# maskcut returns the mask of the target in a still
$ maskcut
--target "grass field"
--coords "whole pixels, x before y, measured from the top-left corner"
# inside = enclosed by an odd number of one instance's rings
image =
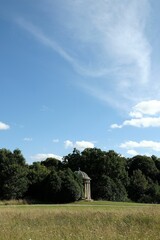
[[[0,240],[45,240],[92,240],[102,239],[109,240],[137,240],[141,239],[148,240],[160,240],[160,206],[156,205],[127,203],[99,202],[83,202],[74,204],[60,205],[0,205]]]

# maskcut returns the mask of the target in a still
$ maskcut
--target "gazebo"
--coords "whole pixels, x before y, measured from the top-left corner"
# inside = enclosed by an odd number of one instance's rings
[[[84,172],[79,169],[79,170],[75,172],[81,177],[83,181],[84,191],[84,199],[87,200],[91,200],[91,191],[90,182],[91,180],[89,176]]]

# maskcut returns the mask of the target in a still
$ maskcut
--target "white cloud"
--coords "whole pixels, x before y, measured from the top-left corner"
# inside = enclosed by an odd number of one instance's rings
[[[138,127],[140,128],[141,127],[145,128],[150,127],[160,127],[160,117],[156,118],[152,117],[147,117],[145,118],[138,118],[140,119],[135,118],[130,120],[126,120],[120,125],[116,124],[112,124],[111,127],[112,128],[121,128],[125,126],[129,126]]]
[[[94,144],[92,142],[84,141],[76,141],[75,146],[76,148],[81,150],[87,148],[94,148]]]
[[[130,126],[147,128],[148,127],[160,127],[160,117],[156,115],[159,114],[160,114],[160,101],[156,100],[151,100],[147,101],[143,101],[132,107],[132,111],[129,113],[130,117],[134,117],[132,119],[126,120],[121,124],[120,125],[116,124],[112,124],[111,127],[112,128],[121,128],[125,126]]]
[[[139,155],[139,153],[137,151],[132,149],[133,150],[128,150],[127,153],[133,156]]]
[[[0,122],[0,130],[6,130],[10,128],[10,126],[2,122]]]
[[[65,148],[76,148],[80,150],[82,150],[86,148],[94,148],[94,144],[92,142],[86,141],[76,141],[75,143],[71,142],[73,141],[67,140],[63,143],[65,144]]]
[[[129,116],[135,118],[133,117],[138,118],[142,118],[143,117],[142,113],[138,112],[134,111],[136,112],[133,111],[129,113]]]
[[[124,125],[112,124],[110,127],[114,129],[115,128],[122,128],[123,126]]]
[[[127,153],[132,156],[141,155],[150,157],[153,155],[149,153],[143,153],[143,154],[138,152],[135,150],[128,150]]]
[[[73,148],[74,146],[73,142],[69,140],[67,140],[63,143],[65,144],[65,148]]]
[[[144,115],[153,115],[160,114],[160,101],[158,100],[150,100],[146,101],[143,101],[134,106],[132,112],[130,112],[130,116],[138,117],[138,118],[143,116]]]
[[[133,141],[128,141],[126,142],[121,144],[120,147],[123,148],[128,148],[126,149],[131,148],[136,148],[140,146],[140,143]]]
[[[22,140],[29,142],[33,141],[33,139],[29,137],[26,137]]]
[[[37,154],[33,156],[31,156],[31,159],[34,161],[42,161],[47,159],[48,158],[55,158],[61,161],[62,159],[62,157],[54,154],[46,154],[40,153],[38,154]]]
[[[128,141],[126,142],[121,144],[120,147],[122,148],[129,149],[133,148],[131,149],[138,148],[145,148],[153,150],[159,152],[160,150],[160,142],[150,141],[144,140],[139,142],[133,141]]]

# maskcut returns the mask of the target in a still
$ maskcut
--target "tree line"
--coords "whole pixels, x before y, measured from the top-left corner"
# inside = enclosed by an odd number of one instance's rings
[[[0,149],[0,200],[8,199],[26,199],[43,203],[64,203],[76,201],[81,199],[83,195],[83,181],[76,172],[79,168],[83,171],[86,172],[91,179],[91,196],[93,200],[129,201],[151,203],[160,203],[160,159],[155,156],[151,156],[151,157],[138,155],[131,158],[126,158],[112,150],[106,152],[96,148],[87,148],[81,152],[76,149],[71,153],[64,157],[62,162],[54,158],[47,158],[46,160],[39,162],[34,162],[31,164],[27,164],[20,150],[16,148],[13,152],[6,149]]]

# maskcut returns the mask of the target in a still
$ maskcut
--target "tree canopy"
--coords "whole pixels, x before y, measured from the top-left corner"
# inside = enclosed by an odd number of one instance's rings
[[[5,149],[0,149],[0,199],[15,199],[26,198],[47,203],[59,203],[72,202],[81,199],[83,195],[83,181],[77,176],[76,172],[79,168],[83,171],[86,172],[91,179],[91,197],[94,199],[101,199],[115,201],[129,201],[155,203],[160,203],[160,159],[155,156],[150,157],[137,155],[131,158],[126,158],[112,150],[106,152],[96,148],[86,148],[81,153],[78,149],[73,149],[73,152],[64,157],[62,162],[54,158],[47,158],[46,160],[39,162],[33,162],[32,164],[28,165],[19,148],[12,151]]]

